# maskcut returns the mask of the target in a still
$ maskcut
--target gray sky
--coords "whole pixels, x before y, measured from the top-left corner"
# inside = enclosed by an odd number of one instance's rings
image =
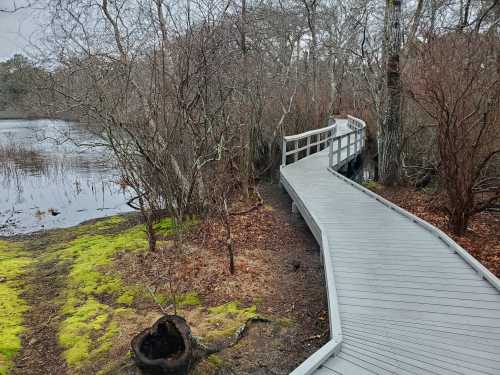
[[[24,53],[29,47],[29,40],[39,28],[39,20],[41,15],[39,10],[31,9],[22,9],[14,13],[10,13],[0,12],[0,61],[6,60],[16,53]],[[0,8],[7,8],[11,5],[11,0],[0,0]]]

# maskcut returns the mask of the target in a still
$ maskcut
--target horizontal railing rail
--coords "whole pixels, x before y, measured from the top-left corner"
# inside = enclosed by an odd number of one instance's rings
[[[282,167],[293,163],[303,158],[312,155],[329,147],[329,167],[339,169],[345,164],[361,153],[365,146],[366,130],[366,126],[365,122],[352,116],[348,116],[347,121],[347,127],[348,131],[339,131],[338,125],[333,118],[329,126],[294,135],[283,137],[282,152]]]
[[[336,124],[334,119],[330,119],[331,124],[325,127],[290,136],[284,136],[282,146],[282,166],[289,164],[292,164],[287,162],[289,155],[292,159],[292,163],[297,161],[305,157],[325,149],[328,145],[329,141],[336,132]]]

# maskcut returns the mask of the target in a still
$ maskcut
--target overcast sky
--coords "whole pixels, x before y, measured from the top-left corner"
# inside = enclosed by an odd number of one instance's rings
[[[29,42],[30,38],[33,38],[35,31],[39,30],[40,19],[41,15],[39,10],[29,9],[23,9],[13,13],[0,12],[0,61],[6,60],[16,53],[25,53],[29,48]],[[7,0],[0,0],[0,8],[4,8],[11,1]]]

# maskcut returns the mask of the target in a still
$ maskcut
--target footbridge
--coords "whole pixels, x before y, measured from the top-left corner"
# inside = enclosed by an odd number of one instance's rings
[[[280,182],[292,199],[294,208],[300,212],[320,246],[324,269],[328,301],[331,340],[293,371],[291,375],[438,374],[479,374],[500,375],[500,281],[476,260],[444,233],[433,226],[338,173],[341,168],[360,155],[365,146],[366,124],[361,120],[350,116],[346,119],[336,120],[327,127],[296,135],[284,137]]]

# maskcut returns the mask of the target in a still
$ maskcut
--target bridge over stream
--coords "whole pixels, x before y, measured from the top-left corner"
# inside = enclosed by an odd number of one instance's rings
[[[330,323],[330,341],[299,366],[291,375],[444,374],[500,374],[500,281],[445,233],[336,172],[361,154],[365,144],[365,122],[351,116],[347,120],[337,120],[328,127],[284,138],[282,167],[280,173],[281,183],[293,200],[293,208],[300,212],[320,246],[325,273]]]

